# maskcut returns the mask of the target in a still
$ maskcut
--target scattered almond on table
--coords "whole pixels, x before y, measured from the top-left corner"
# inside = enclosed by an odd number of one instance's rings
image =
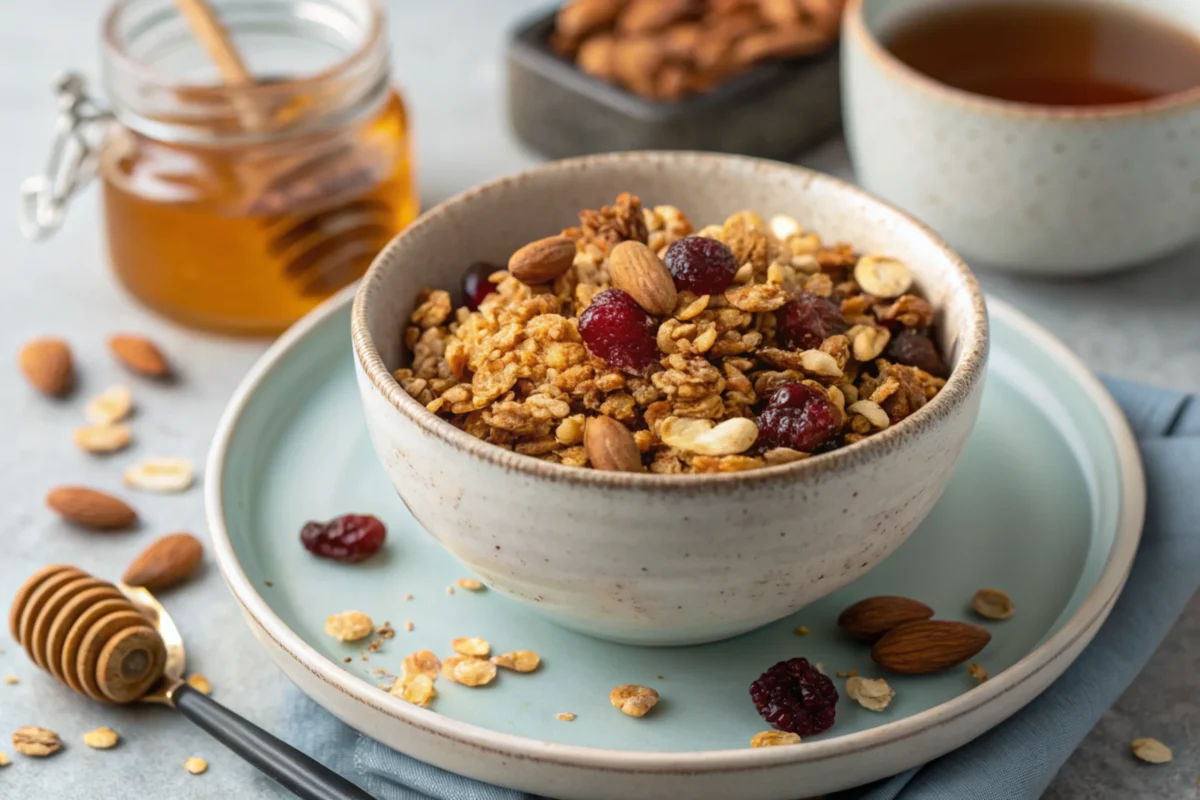
[[[33,388],[44,395],[57,398],[65,396],[74,386],[74,363],[69,345],[62,339],[55,337],[41,337],[29,341],[20,350],[18,356],[19,368]]]
[[[122,577],[124,583],[134,586],[142,586],[153,592],[169,589],[185,580],[197,567],[203,557],[203,545],[196,537],[188,533],[181,532],[166,535],[156,540],[134,559]]]
[[[137,521],[137,514],[133,508],[118,498],[98,490],[77,486],[61,486],[52,490],[46,497],[46,505],[65,519],[82,527],[98,530],[106,530],[130,527]]]
[[[140,375],[155,378],[165,378],[171,374],[171,368],[163,353],[154,342],[143,336],[131,334],[118,334],[110,337],[108,341],[109,348],[116,359],[128,369]]]

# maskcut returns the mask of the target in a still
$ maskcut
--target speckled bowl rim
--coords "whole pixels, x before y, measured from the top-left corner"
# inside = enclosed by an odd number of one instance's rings
[[[848,0],[842,20],[842,47],[858,45],[873,62],[891,76],[939,99],[968,107],[976,111],[1002,116],[1035,120],[1090,121],[1100,119],[1128,119],[1167,112],[1200,110],[1200,86],[1143,101],[1079,107],[1036,104],[1004,100],[961,90],[938,81],[908,66],[893,55],[867,27],[863,15],[863,7],[868,0]]]
[[[750,157],[686,151],[636,151],[574,158],[548,163],[467,190],[429,210],[398,235],[381,251],[360,283],[353,302],[351,327],[354,351],[368,379],[404,418],[444,444],[505,469],[548,480],[591,486],[652,491],[726,491],[752,484],[805,480],[826,473],[851,470],[926,433],[963,406],[983,377],[989,345],[986,303],[981,287],[962,259],[929,228],[896,207],[843,180],[798,166]],[[823,182],[836,191],[848,193],[867,203],[883,207],[936,246],[959,277],[971,299],[969,317],[959,335],[961,355],[943,389],[922,408],[900,422],[861,441],[801,461],[734,473],[670,475],[602,471],[561,465],[526,456],[483,442],[433,413],[405,392],[384,364],[369,333],[368,323],[384,271],[400,268],[396,255],[404,238],[466,203],[537,175],[553,172],[583,172],[592,168],[632,162],[673,169],[739,167],[798,174],[809,182]]]
[[[224,518],[224,469],[234,433],[246,408],[277,367],[321,322],[343,309],[355,287],[349,287],[304,317],[270,347],[245,377],[230,400],[214,436],[205,471],[205,506],[211,541],[218,568],[252,626],[284,654],[324,684],[358,704],[402,724],[476,750],[521,761],[624,774],[697,774],[759,771],[863,753],[910,738],[974,712],[997,700],[1054,663],[1084,635],[1093,635],[1110,612],[1124,586],[1138,548],[1145,512],[1145,480],[1137,444],[1120,408],[1100,382],[1072,352],[1045,329],[1003,301],[989,299],[993,310],[1057,361],[1095,405],[1110,432],[1121,484],[1121,504],[1111,551],[1094,585],[1079,607],[1049,638],[1007,669],[949,701],[913,715],[865,731],[808,742],[792,747],[698,751],[627,751],[553,743],[462,722],[410,704],[353,675],[309,645],[275,613],[242,567]]]

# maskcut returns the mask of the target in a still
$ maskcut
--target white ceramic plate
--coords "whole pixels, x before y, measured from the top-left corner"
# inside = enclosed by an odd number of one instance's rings
[[[1121,589],[1136,550],[1144,512],[1144,480],[1134,441],[1116,405],[1089,372],[1053,337],[1004,303],[990,302],[993,347],[982,413],[944,498],[908,542],[869,575],[788,619],[727,642],[688,648],[634,648],[602,642],[554,626],[494,592],[444,591],[467,571],[422,531],[397,498],[370,448],[354,383],[348,319],[350,288],[296,324],[256,365],[233,398],[217,433],[208,464],[207,507],[216,558],[252,629],[287,675],[317,702],[351,725],[400,751],[461,774],[556,798],[788,798],[829,792],[892,774],[943,754],[991,728],[1037,695],[1071,663],[1103,622]],[[840,636],[833,622],[841,608],[862,597],[884,593],[910,595],[931,604],[941,618],[969,618],[968,598],[982,586],[1000,586],[1014,597],[1018,613],[1008,621],[990,624],[994,640],[977,658],[993,676],[977,687],[962,667],[927,677],[888,677],[898,695],[886,712],[870,713],[843,696],[834,728],[797,746],[751,750],[748,739],[764,728],[746,693],[751,680],[777,660],[801,655],[834,669],[878,675],[865,647]],[[529,648],[542,654],[543,668],[527,676],[504,671],[491,687],[473,689],[440,681],[433,707],[422,710],[380,691],[376,667],[399,673],[403,655],[424,647],[449,656],[451,637],[487,637],[498,651]],[[390,542],[382,555],[348,566],[314,558],[301,547],[297,535],[304,522],[350,512],[374,513],[387,523]],[[325,616],[351,607],[392,622],[398,636],[364,662],[357,647],[338,643],[322,633]],[[664,698],[650,716],[633,720],[609,706],[608,691],[625,682],[655,686]],[[575,722],[558,721],[556,712],[577,713]],[[793,632],[799,624],[812,630],[802,638]]]

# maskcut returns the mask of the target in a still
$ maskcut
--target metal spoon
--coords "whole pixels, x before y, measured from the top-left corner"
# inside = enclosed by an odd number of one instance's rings
[[[373,800],[371,795],[314,760],[229,710],[184,682],[186,651],[178,629],[165,609],[147,589],[118,583],[117,588],[153,625],[164,643],[167,655],[163,678],[141,701],[165,705],[175,709],[252,765],[304,800]]]

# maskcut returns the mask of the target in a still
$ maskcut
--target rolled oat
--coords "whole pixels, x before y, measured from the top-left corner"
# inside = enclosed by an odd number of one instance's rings
[[[610,700],[611,704],[629,716],[638,717],[644,716],[658,703],[659,695],[655,689],[638,685],[623,685],[617,687],[610,692]]]
[[[371,635],[375,627],[368,615],[358,611],[345,611],[328,617],[325,624],[326,633],[342,642],[352,642],[361,640]]]

